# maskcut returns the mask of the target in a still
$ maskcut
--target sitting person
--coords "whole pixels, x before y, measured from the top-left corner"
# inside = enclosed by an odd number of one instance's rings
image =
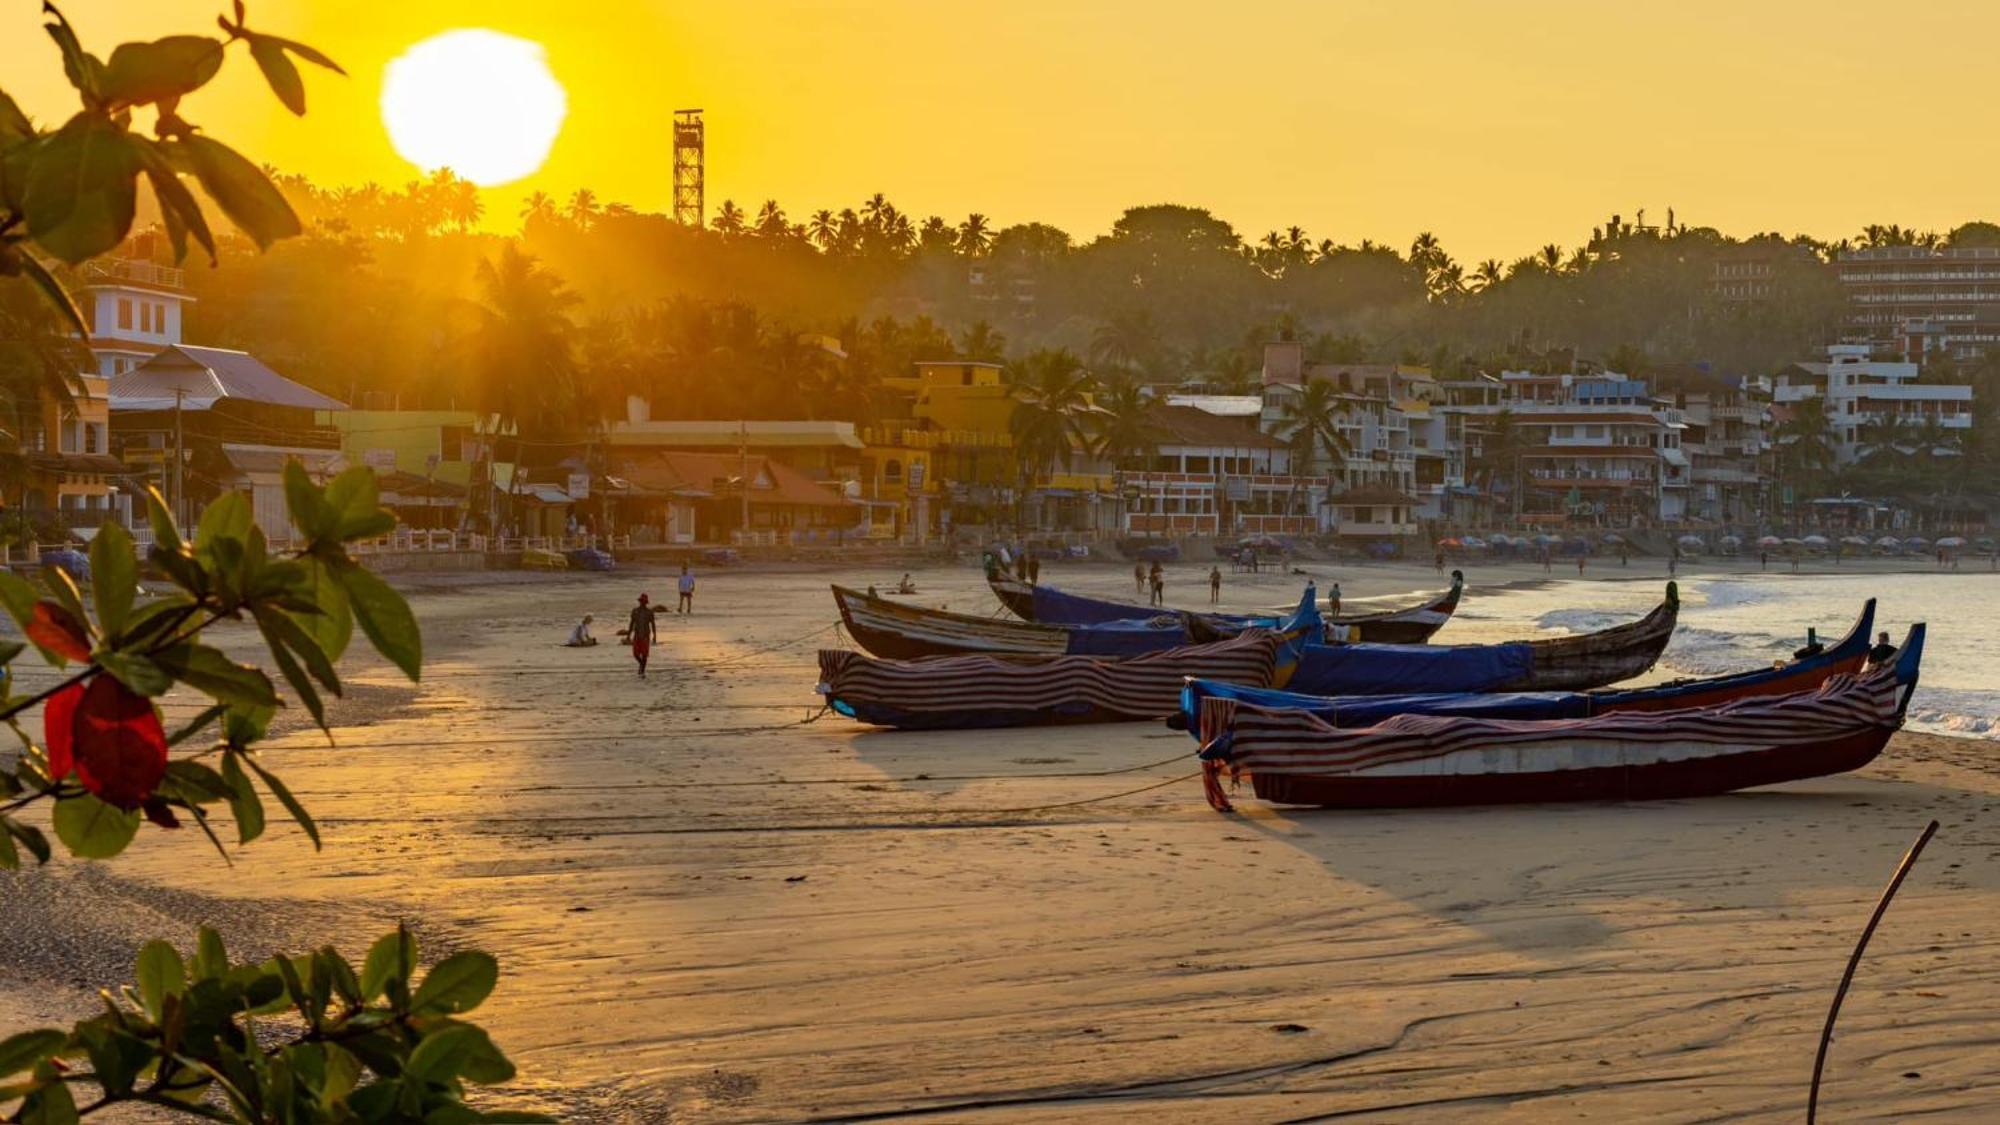
[[[915,594],[917,591],[909,573],[905,572],[896,590],[897,593],[906,595]]]
[[[565,644],[565,647],[589,647],[597,645],[599,641],[590,633],[590,626],[593,620],[592,615],[586,614],[573,630]]]
[[[1883,665],[1889,663],[1896,655],[1899,648],[1890,642],[1890,635],[1886,630],[1878,633],[1877,642],[1868,652],[1868,663],[1872,665]]]

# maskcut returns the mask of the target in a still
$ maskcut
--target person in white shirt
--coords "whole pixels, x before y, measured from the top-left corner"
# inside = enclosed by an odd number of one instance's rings
[[[599,641],[590,633],[590,626],[593,620],[592,615],[586,614],[573,630],[565,644],[566,647],[589,647],[597,645]]]
[[[677,612],[684,614],[692,614],[692,601],[695,584],[695,580],[687,565],[683,564],[678,582],[678,599]]]

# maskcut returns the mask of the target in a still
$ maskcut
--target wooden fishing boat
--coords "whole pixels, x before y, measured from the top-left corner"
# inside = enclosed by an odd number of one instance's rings
[[[1162,612],[1156,607],[1150,608],[1064,592],[1051,586],[1032,585],[1001,570],[988,571],[988,582],[999,601],[1023,621],[1057,625],[1085,625],[1147,617]],[[1349,627],[1360,641],[1390,644],[1422,644],[1449,620],[1460,602],[1464,576],[1456,570],[1449,590],[1416,606],[1377,612],[1344,615],[1330,619],[1330,625]],[[1204,628],[1224,635],[1248,627],[1275,627],[1279,615],[1246,615],[1190,613],[1198,637]]]
[[[859,647],[880,658],[903,660],[955,655],[1090,655],[1104,657],[1130,656],[1219,639],[1211,635],[1194,636],[1185,613],[1151,614],[1132,621],[1109,622],[1092,626],[1057,626],[967,615],[896,602],[836,585],[831,588],[844,625]],[[1322,624],[1309,586],[1298,613],[1282,625],[1289,629],[1309,618],[1316,629]]]
[[[1920,668],[1925,626],[1917,624],[1895,656],[1857,672],[1834,675],[1812,691],[1741,699],[1715,706],[1610,713],[1582,719],[1527,720],[1404,714],[1367,727],[1339,729],[1305,710],[1263,708],[1245,701],[1217,697],[1204,702],[1200,717],[1205,790],[1213,808],[1230,811],[1221,781],[1249,778],[1259,799],[1283,804],[1362,808],[1575,800],[1623,800],[1692,797],[1854,770],[1874,759],[1901,724]]]
[[[1642,619],[1594,632],[1499,644],[1458,646],[1357,644],[1307,645],[1290,690],[1311,695],[1392,695],[1443,692],[1573,691],[1605,686],[1643,673],[1656,661],[1671,637],[1679,607],[1677,585],[1669,582],[1663,602]]]
[[[1712,706],[1747,698],[1776,696],[1814,690],[1834,675],[1855,673],[1865,664],[1877,604],[1869,598],[1849,631],[1835,643],[1775,666],[1726,675],[1679,679],[1639,688],[1580,692],[1441,693],[1376,696],[1325,696],[1243,686],[1235,683],[1192,680],[1183,688],[1181,709],[1168,720],[1171,728],[1196,732],[1204,699],[1234,698],[1266,709],[1305,710],[1329,725],[1345,728],[1372,725],[1401,714],[1444,715],[1469,718],[1576,719],[1624,711],[1649,711]]]
[[[905,661],[875,659],[855,651],[822,650],[819,654],[821,679],[817,689],[835,712],[867,723],[907,729],[956,729],[1157,719],[1175,710],[1184,679],[1192,675],[1252,686],[1277,685],[1296,656],[1282,634],[1255,629],[1221,642],[1167,649],[1122,660],[1070,655],[1046,657],[964,656]]]

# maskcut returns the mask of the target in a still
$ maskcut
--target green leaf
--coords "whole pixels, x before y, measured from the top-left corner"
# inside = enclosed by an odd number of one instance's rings
[[[172,551],[178,551],[183,543],[172,514],[157,488],[148,485],[146,489],[146,501],[148,516],[156,546]]]
[[[359,977],[363,1000],[371,1002],[381,996],[391,978],[406,979],[407,970],[404,966],[414,961],[413,943],[406,956],[404,946],[409,939],[406,931],[400,928],[387,934],[372,943]]]
[[[215,930],[207,926],[201,926],[198,932],[197,952],[192,965],[193,975],[198,979],[221,977],[230,968],[223,940]]]
[[[220,142],[200,135],[191,135],[175,143],[183,147],[189,164],[206,191],[240,229],[263,249],[275,241],[300,234],[300,221],[280,192],[257,166]]]
[[[190,231],[208,253],[212,265],[216,260],[216,250],[213,236],[201,207],[191,192],[182,182],[169,157],[155,142],[135,137],[134,142],[140,157],[141,165],[152,187],[162,215],[168,226],[176,263],[186,257],[187,237]],[[156,541],[167,542],[158,537],[156,524]]]
[[[481,951],[464,951],[446,958],[431,969],[415,993],[412,1003],[413,1011],[435,1011],[452,1014],[473,1010],[490,994],[498,980],[498,963],[491,955]]]
[[[179,784],[186,791],[196,796],[217,800],[228,800],[235,796],[235,788],[216,771],[205,764],[188,758],[172,760],[167,767],[167,777]]]
[[[18,257],[23,273],[43,294],[45,299],[63,316],[82,338],[88,339],[90,331],[81,311],[68,291],[31,253],[22,253]]]
[[[37,828],[5,817],[0,817],[0,827],[17,840],[35,856],[38,863],[47,863],[51,857],[51,849],[44,834]]]
[[[358,565],[349,564],[336,572],[345,588],[355,617],[375,648],[414,681],[419,679],[422,660],[422,639],[418,625],[405,600],[380,578]]]
[[[73,1098],[66,1084],[58,1082],[39,1088],[24,1099],[15,1119],[25,1125],[76,1125],[79,1119]]]
[[[261,36],[252,36],[250,46],[251,54],[272,90],[281,102],[296,115],[304,115],[306,107],[303,81],[296,66],[287,56],[282,45]]]
[[[110,651],[99,653],[95,658],[98,665],[138,694],[150,697],[165,695],[173,686],[173,677],[152,659],[135,653]]]
[[[346,72],[332,59],[316,49],[302,43],[274,36],[258,35],[260,40],[277,44],[307,61],[345,76]]]
[[[476,1033],[477,1037],[471,1049],[459,1069],[460,1076],[468,1081],[483,1084],[491,1084],[508,1081],[515,1077],[516,1069],[485,1032],[475,1027],[467,1027]]]
[[[104,859],[121,853],[135,836],[141,819],[139,812],[119,809],[88,794],[61,798],[56,802],[52,818],[56,835],[74,856],[87,859]]]
[[[286,462],[283,472],[283,480],[290,519],[307,540],[318,540],[334,535],[337,530],[339,514],[328,502],[327,496],[313,482],[302,464],[294,459]]]
[[[0,148],[36,136],[32,123],[20,109],[15,101],[3,91],[0,91]]]
[[[57,44],[64,60],[65,73],[72,86],[84,95],[86,102],[96,103],[100,98],[103,64],[84,50],[67,20],[53,5],[45,0],[42,11],[55,21],[44,25],[45,30]]]
[[[147,104],[183,96],[205,85],[219,69],[223,60],[223,43],[210,37],[179,35],[148,42],[126,42],[113,50],[101,78],[101,95],[107,103]]]
[[[37,596],[32,586],[10,570],[0,570],[0,602],[19,628],[25,631],[33,619],[33,609]]]
[[[259,607],[252,612],[268,643],[276,647],[280,642],[297,654],[316,680],[329,691],[338,696],[342,690],[335,668],[318,643],[301,627],[296,618],[283,612]]]
[[[418,1043],[404,1064],[404,1074],[429,1082],[443,1084],[455,1078],[477,1048],[477,1039],[481,1037],[477,1029],[463,1024],[453,1024],[427,1035]]]
[[[247,497],[243,493],[232,491],[223,494],[205,508],[197,524],[195,543],[197,551],[212,552],[217,541],[227,539],[242,541],[254,523],[254,516]]]
[[[256,758],[244,753],[241,758],[256,774],[308,836],[317,851],[321,846],[321,840],[315,821],[277,777],[262,766]]]
[[[179,952],[169,943],[155,939],[142,947],[137,961],[137,983],[142,1003],[148,1015],[156,1021],[161,1018],[163,1001],[167,995],[182,992],[186,986],[186,966]]]
[[[223,703],[275,708],[279,699],[268,676],[258,668],[233,661],[219,649],[196,643],[188,643],[157,653],[154,660],[176,678]]]
[[[20,642],[0,640],[0,665],[9,665],[26,649],[26,645]]]
[[[122,241],[133,223],[140,158],[128,132],[102,116],[84,112],[71,119],[62,129],[40,142],[26,182],[24,199],[30,237],[54,257],[73,264],[112,250]]]
[[[54,600],[72,616],[77,624],[82,625],[88,622],[88,616],[83,605],[81,592],[66,570],[60,567],[44,566],[43,571],[44,579]]]
[[[324,705],[310,679],[290,652],[277,638],[267,635],[268,647],[283,676],[315,722],[323,731],[328,729],[325,717]]]
[[[240,755],[234,752],[225,752],[220,776],[233,789],[229,803],[238,827],[239,843],[247,844],[262,834],[265,824],[263,807],[251,781],[239,763]]]
[[[114,521],[106,521],[92,540],[89,551],[94,602],[100,627],[107,637],[115,637],[122,629],[130,615],[137,586],[137,563],[133,541],[125,528]]]
[[[291,615],[298,626],[318,644],[330,661],[339,661],[351,640],[354,618],[346,590],[332,566],[319,557],[308,557],[302,561],[305,574],[301,590],[318,608],[318,613],[298,613]]]
[[[69,1037],[65,1032],[55,1029],[38,1029],[15,1034],[0,1041],[0,1077],[29,1070],[37,1063],[55,1053]]]

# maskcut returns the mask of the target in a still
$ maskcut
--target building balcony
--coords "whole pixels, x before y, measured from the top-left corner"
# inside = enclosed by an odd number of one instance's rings
[[[131,282],[160,288],[183,289],[184,271],[176,267],[161,266],[148,261],[132,259],[105,259],[86,262],[81,269],[87,282]]]

